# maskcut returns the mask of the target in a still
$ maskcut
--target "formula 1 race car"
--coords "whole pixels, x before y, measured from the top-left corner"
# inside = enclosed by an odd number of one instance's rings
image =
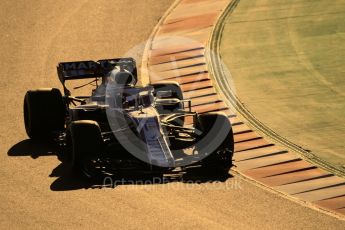
[[[121,175],[135,173],[142,173],[146,174],[155,173],[163,174],[178,169],[193,168],[201,168],[211,172],[218,172],[227,174],[232,165],[234,146],[232,127],[226,115],[220,112],[199,114],[192,111],[191,100],[184,100],[182,91],[178,83],[167,81],[155,83],[142,87],[136,86],[137,80],[137,71],[135,59],[130,58],[119,58],[96,61],[84,61],[59,63],[57,67],[58,75],[63,87],[64,95],[57,88],[45,88],[27,91],[24,101],[24,117],[26,132],[30,138],[42,141],[49,139],[58,143],[63,148],[63,153],[76,170],[89,177],[94,177],[100,175]],[[80,89],[87,86],[92,88],[88,96],[72,96],[71,92],[67,87],[66,82],[79,82],[74,80],[89,81],[73,89]]]

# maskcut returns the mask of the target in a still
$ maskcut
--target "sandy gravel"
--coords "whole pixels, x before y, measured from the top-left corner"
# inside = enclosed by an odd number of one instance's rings
[[[187,184],[178,182],[163,185],[121,186],[114,188],[91,189],[76,178],[71,177],[57,158],[49,149],[28,144],[24,130],[22,115],[22,101],[26,90],[44,86],[59,87],[55,71],[56,63],[63,60],[95,59],[121,56],[134,46],[146,39],[162,14],[171,4],[171,0],[122,1],[118,0],[78,1],[57,0],[15,1],[0,1],[0,26],[2,33],[0,37],[1,81],[0,86],[1,104],[0,151],[0,218],[1,228],[35,229],[90,228],[128,229],[197,228],[225,228],[250,229],[254,228],[275,229],[315,228],[326,229],[342,229],[344,223],[334,218],[290,201],[247,182],[238,177],[230,178],[224,183]]]

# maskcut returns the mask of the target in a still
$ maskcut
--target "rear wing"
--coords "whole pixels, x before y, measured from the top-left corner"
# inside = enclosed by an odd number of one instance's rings
[[[88,61],[66,62],[62,62],[58,64],[57,69],[58,74],[60,81],[64,84],[65,80],[69,80],[103,77],[104,76],[116,67],[121,67],[126,70],[132,73],[137,81],[137,74],[136,61],[132,58],[116,58],[114,59],[107,59],[95,61]]]

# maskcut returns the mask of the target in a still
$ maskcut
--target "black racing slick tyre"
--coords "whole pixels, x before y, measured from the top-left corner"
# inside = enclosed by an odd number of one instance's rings
[[[95,168],[100,155],[103,151],[104,146],[104,142],[101,133],[100,127],[96,121],[86,120],[79,120],[71,123],[68,130],[70,141],[70,145],[72,165],[75,170],[82,173],[88,177],[93,177],[95,174]]]
[[[61,93],[58,89],[52,88],[42,88],[44,89],[31,90],[26,93],[24,100],[24,118],[25,128],[28,136],[33,139],[46,139],[50,137],[54,131],[55,132],[63,131],[65,124],[66,106],[63,100]]]
[[[198,115],[198,121],[196,127],[201,133],[197,146],[198,152],[202,154],[206,154],[206,157],[202,161],[203,168],[214,172],[228,173],[228,172],[232,166],[232,161],[234,149],[234,140],[232,128],[231,124],[228,117],[223,113],[207,113]]]

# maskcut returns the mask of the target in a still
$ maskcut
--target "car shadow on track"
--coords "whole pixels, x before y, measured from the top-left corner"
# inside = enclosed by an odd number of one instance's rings
[[[62,156],[61,147],[57,146],[56,142],[50,141],[36,141],[31,139],[27,139],[21,141],[14,145],[8,150],[7,154],[11,157],[30,157],[36,159],[40,157],[51,156],[56,156],[62,163],[55,168],[48,177],[57,177],[57,183],[54,182],[51,186],[51,189],[56,191],[63,190],[73,190],[87,188],[92,186],[89,181],[84,180],[78,175],[74,173],[71,173],[71,167]],[[62,185],[59,181],[63,181]]]
[[[122,186],[164,185],[165,184],[180,182],[181,183],[192,184],[196,186],[199,184],[210,183],[225,183],[229,179],[233,177],[231,174],[221,175],[215,173],[211,174],[205,171],[196,169],[192,170],[184,170],[177,172],[160,175],[133,175],[111,176],[106,176],[95,179],[90,179],[76,173],[71,173],[70,166],[62,162],[58,167],[54,169],[51,175],[58,177],[51,185],[51,190],[56,191],[64,191],[80,189],[97,189],[108,188],[115,189]]]
[[[70,162],[63,157],[61,149],[52,142],[39,142],[28,139],[20,142],[11,147],[8,151],[8,156],[18,157],[23,156],[29,156],[35,159],[42,156],[57,156],[61,162],[55,169],[54,168],[49,176],[50,177],[58,178],[51,184],[50,189],[53,191],[66,191],[82,189],[109,188],[115,189],[122,186],[138,185],[136,186],[146,185],[169,184],[169,183],[178,182],[196,185],[206,183],[218,182],[223,183],[233,176],[231,174],[221,175],[204,171],[197,167],[182,170],[167,174],[163,176],[147,175],[143,176],[139,175],[134,176],[132,175],[123,175],[120,177],[110,176],[94,179],[87,178],[79,173],[73,171]]]
[[[30,139],[26,139],[12,146],[8,151],[8,156],[15,156],[13,157],[20,156],[30,156],[34,159],[35,159],[41,156],[50,156],[57,155],[59,152],[59,147],[53,142],[49,142],[35,141]]]

